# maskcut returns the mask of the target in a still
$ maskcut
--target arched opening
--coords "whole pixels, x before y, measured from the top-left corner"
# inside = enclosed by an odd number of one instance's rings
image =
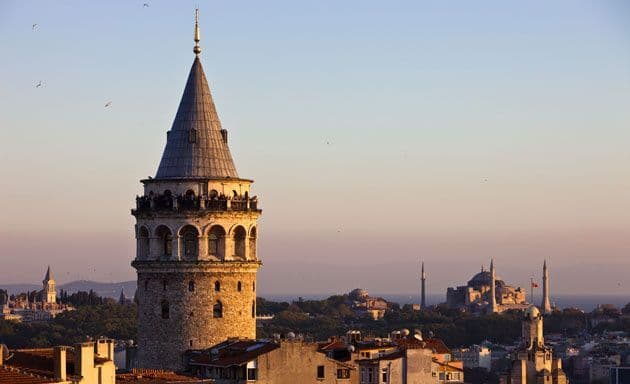
[[[217,301],[213,306],[213,317],[216,318],[222,318],[223,316],[223,307],[221,301]]]
[[[237,284],[237,291],[240,292],[241,292],[242,288],[242,284],[241,281],[238,281]]]
[[[172,255],[172,243],[173,237],[171,232],[169,228],[165,226],[159,226],[156,230],[157,243],[158,247],[156,256],[159,258],[166,259],[170,258]]]
[[[140,228],[138,235],[138,256],[137,254],[139,260],[144,260],[148,259],[150,246],[149,243],[149,230],[144,226]]]
[[[209,194],[210,199],[213,200],[217,199],[218,197],[218,191],[214,189],[212,189]]]
[[[225,255],[225,230],[220,225],[216,225],[210,228],[208,235],[208,254],[222,260]]]
[[[236,258],[245,259],[245,248],[246,230],[241,226],[239,226],[234,229],[234,255]]]
[[[194,281],[190,281],[188,285],[188,291],[190,292],[194,292],[195,290],[195,283]]]
[[[198,256],[198,240],[199,234],[197,230],[194,226],[188,225],[183,228],[180,232],[183,244],[182,255],[183,260],[197,260]]]
[[[165,300],[164,299],[161,303],[161,315],[162,319],[169,319],[170,317],[170,309],[169,302]]]
[[[253,226],[250,230],[249,243],[249,259],[254,260],[256,260],[257,256],[257,248],[256,250],[257,242],[257,228]]]
[[[219,281],[216,281],[214,285],[214,288],[215,292],[220,292],[221,288],[221,285]]]

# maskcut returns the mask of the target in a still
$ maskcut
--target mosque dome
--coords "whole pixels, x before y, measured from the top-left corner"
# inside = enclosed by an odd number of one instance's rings
[[[477,289],[482,286],[490,286],[492,281],[491,271],[483,270],[472,277],[472,279],[468,281],[468,286],[473,287]],[[497,285],[503,286],[504,284],[503,280],[495,273],[495,280]]]
[[[361,301],[369,297],[367,290],[359,288],[355,288],[357,289],[352,290],[349,294],[350,299],[357,301]]]

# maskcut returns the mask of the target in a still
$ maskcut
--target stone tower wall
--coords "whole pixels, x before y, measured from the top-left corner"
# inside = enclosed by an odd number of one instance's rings
[[[256,338],[255,302],[256,298],[256,273],[259,266],[258,262],[231,263],[199,262],[195,263],[181,262],[133,262],[138,271],[138,362],[141,367],[177,370],[182,368],[182,354],[189,349],[208,348],[230,337]],[[214,306],[218,301],[222,303],[222,317],[218,318],[214,316]],[[168,303],[168,318],[163,318],[163,303]],[[220,282],[220,290],[215,289],[216,282]]]

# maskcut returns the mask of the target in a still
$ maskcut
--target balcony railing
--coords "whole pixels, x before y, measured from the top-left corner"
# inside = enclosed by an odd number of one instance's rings
[[[137,214],[153,212],[161,212],[174,211],[178,212],[187,211],[258,211],[258,202],[256,197],[239,196],[227,197],[223,195],[211,197],[207,196],[182,195],[160,194],[161,195],[139,196],[136,197],[136,208],[131,210],[133,215]]]

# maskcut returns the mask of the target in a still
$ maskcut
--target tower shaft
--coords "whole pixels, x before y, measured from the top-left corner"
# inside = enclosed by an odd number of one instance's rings
[[[498,308],[496,298],[496,277],[494,263],[493,259],[492,258],[490,267],[491,277],[491,285],[490,289],[491,301],[490,306],[491,304],[491,312],[494,313],[498,312]]]
[[[421,309],[425,309],[426,307],[426,276],[424,266],[424,262],[422,262],[421,273]]]
[[[545,259],[543,266],[543,276],[542,280],[543,290],[541,309],[544,314],[547,314],[551,312],[551,307],[549,297],[549,276],[546,261]]]

